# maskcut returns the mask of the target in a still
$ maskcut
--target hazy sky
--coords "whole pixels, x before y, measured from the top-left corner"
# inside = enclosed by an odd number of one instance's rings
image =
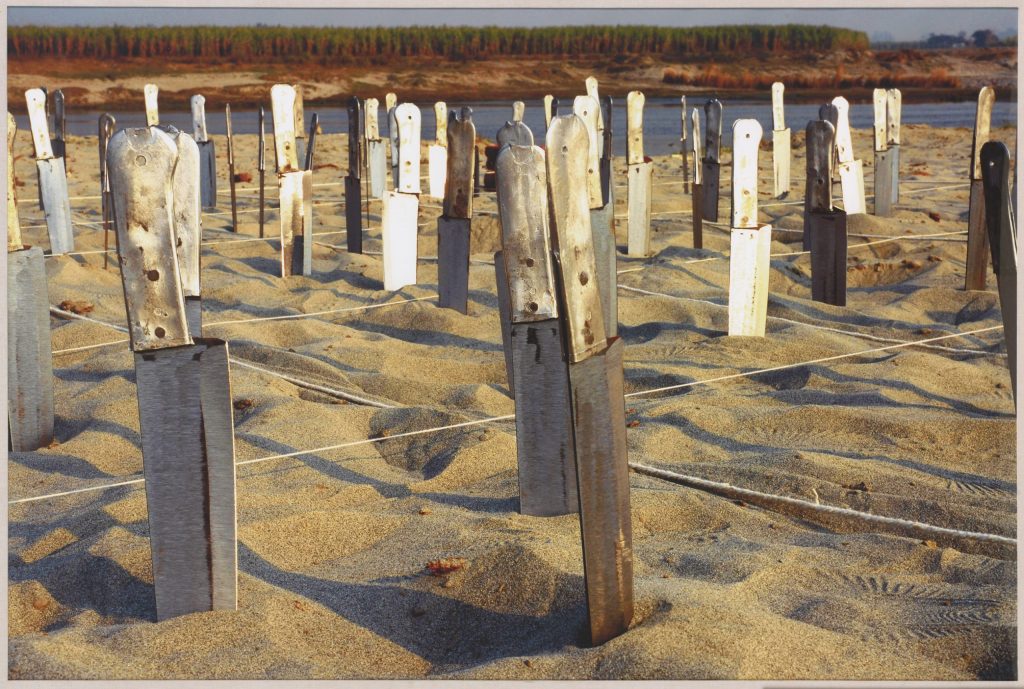
[[[686,26],[747,23],[783,24],[787,23],[822,24],[863,30],[870,35],[882,32],[890,34],[894,40],[916,40],[930,33],[955,33],[986,29],[1002,32],[1017,26],[1017,10],[1012,8],[994,9],[797,9],[544,9],[318,9],[194,8],[181,6],[136,8],[40,7],[9,7],[8,24],[77,25],[165,25],[212,24],[227,25],[344,26],[468,25],[539,26],[582,24],[645,24],[669,26]]]

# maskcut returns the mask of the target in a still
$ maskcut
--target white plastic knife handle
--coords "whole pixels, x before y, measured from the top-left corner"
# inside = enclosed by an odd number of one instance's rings
[[[275,84],[271,90],[272,108],[275,152],[279,174],[300,171],[297,156],[295,137],[294,109],[295,91],[293,86],[286,84]]]
[[[158,101],[158,97],[159,89],[157,85],[149,83],[144,86],[144,94],[147,124],[149,126],[159,126]]]
[[[546,94],[543,99],[545,118],[545,125],[546,127],[550,126],[552,115],[552,104],[554,97],[550,94]]]
[[[375,98],[367,98],[364,103],[364,122],[365,138],[369,141],[379,141],[380,137],[378,121],[379,101]]]
[[[7,252],[21,250],[23,246],[17,209],[13,155],[13,150],[16,131],[16,123],[13,115],[8,111],[8,128],[7,135],[8,151],[7,210],[8,214],[7,235]]]
[[[396,107],[397,103],[397,95],[393,92],[388,92],[385,97],[385,108],[387,113],[389,113]]]
[[[849,122],[849,103],[844,97],[840,96],[833,99],[832,103],[837,109],[836,139],[837,159],[839,163],[852,162],[854,158],[852,147],[852,143],[851,132]]]
[[[700,124],[700,117],[698,108],[694,108],[691,115],[692,125],[692,149],[694,157],[693,174],[693,180],[694,184],[702,184],[702,166],[701,162],[702,158],[702,142]]]
[[[781,131],[786,129],[785,123],[784,106],[784,83],[776,81],[772,85],[771,89],[772,99],[773,127],[774,131]]]
[[[901,101],[902,97],[899,89],[894,88],[887,91],[887,143],[891,145],[899,145],[900,141],[901,108]]]
[[[191,96],[191,110],[193,125],[194,138],[197,143],[207,141],[207,132],[205,112],[205,97],[199,94]]]
[[[681,148],[685,156],[685,143],[688,137],[687,134],[688,125],[687,120],[687,114],[686,95],[680,97],[681,111],[681,142],[684,142]]]
[[[435,103],[434,107],[435,119],[435,140],[437,146],[447,147],[447,107],[445,102],[441,101]]]
[[[979,91],[974,134],[970,175],[971,179],[982,180],[982,169],[980,159],[980,152],[983,145],[990,140],[990,133],[991,115],[995,99],[994,89],[990,86],[985,86]]]
[[[630,91],[627,95],[627,161],[628,165],[640,164],[644,162],[643,138],[643,111],[645,100],[644,94],[639,91]]]
[[[597,102],[589,95],[581,95],[574,98],[573,109],[574,114],[581,119],[586,128],[589,144],[587,158],[587,186],[590,208],[601,208],[603,199],[601,190],[597,122],[600,109]]]
[[[598,88],[598,80],[593,76],[588,76],[585,80],[587,95],[591,97],[595,103],[600,104],[600,100]],[[600,134],[605,128],[603,117],[600,108],[599,107],[597,115],[597,129]]]
[[[525,103],[522,101],[515,101],[513,104],[513,111],[512,122],[522,122],[524,117],[525,107]]]
[[[757,196],[758,150],[763,133],[761,125],[754,119],[739,119],[734,122],[733,129],[732,204],[732,227],[736,229],[754,229],[758,228]]]
[[[887,113],[887,94],[885,89],[875,88],[873,91],[873,114],[874,136],[874,150],[877,152],[882,152],[887,150],[886,127]]]
[[[38,160],[52,159],[54,156],[47,126],[46,107],[46,96],[42,89],[35,88],[25,92],[26,101],[36,158]]]
[[[404,103],[396,107],[394,113],[398,129],[399,187],[397,191],[409,194],[420,194],[420,150],[421,116],[419,108],[414,103]]]

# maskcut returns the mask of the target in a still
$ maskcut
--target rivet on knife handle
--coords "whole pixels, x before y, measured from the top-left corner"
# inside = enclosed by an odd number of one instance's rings
[[[589,137],[586,126],[575,114],[553,118],[546,139],[548,174],[551,202],[552,235],[556,241],[562,267],[564,296],[568,329],[569,359],[573,362],[581,361],[608,347],[596,274],[587,190],[587,152]]]
[[[597,123],[600,110],[599,103],[590,96],[578,96],[574,99],[573,112],[585,125],[588,136],[587,163],[587,188],[590,208],[599,208],[603,206],[600,177],[598,131]]]
[[[497,194],[502,236],[502,248],[509,291],[511,320],[515,323],[538,321],[557,317],[553,265],[551,259],[547,187],[544,150],[533,145],[510,145],[501,149],[496,162]]]
[[[187,328],[176,249],[176,240],[172,215],[172,175],[177,157],[177,147],[169,135],[155,127],[120,130],[109,141],[107,154],[121,269],[132,350],[141,351],[193,344]]]
[[[148,82],[144,87],[144,98],[147,122],[147,126],[155,126],[159,125],[158,97],[159,89],[157,85]]]

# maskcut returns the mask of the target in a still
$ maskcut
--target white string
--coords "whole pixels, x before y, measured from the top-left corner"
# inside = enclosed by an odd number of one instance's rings
[[[392,405],[362,397],[343,391],[313,383],[262,367],[236,357],[232,356],[230,361],[235,365],[269,374],[287,381],[295,385],[323,393],[327,395],[363,405],[389,409],[397,408]]]

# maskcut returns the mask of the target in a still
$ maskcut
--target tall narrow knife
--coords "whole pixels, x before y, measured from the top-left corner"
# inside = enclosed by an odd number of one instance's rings
[[[101,210],[104,238],[104,270],[108,268],[109,252],[109,236],[113,214],[106,157],[106,149],[110,138],[113,134],[116,123],[115,118],[108,113],[104,113],[99,117],[98,126],[98,136]]]
[[[990,131],[991,115],[995,100],[995,92],[991,86],[986,86],[979,90],[969,175],[970,187],[965,290],[984,290],[986,286],[989,258],[988,234],[985,219],[985,199],[980,152],[985,143],[989,141]]]
[[[348,173],[345,178],[346,247],[349,253],[362,254],[362,192],[361,179],[362,143],[363,139],[362,106],[358,96],[352,96],[349,101],[347,113],[348,117]]]
[[[546,140],[552,231],[559,258],[559,311],[565,333],[568,367],[585,582],[591,643],[596,646],[626,631],[633,617],[633,564],[623,386],[622,339],[606,337],[599,292],[593,277],[595,272],[586,181],[589,137],[583,122],[575,115],[553,118]]]
[[[695,107],[692,111],[692,148],[694,164],[691,191],[692,224],[693,248],[701,249],[702,245],[703,197],[701,136],[699,111]]]
[[[297,160],[301,166],[306,158],[306,138],[304,114],[304,104],[303,89],[301,84],[296,83],[292,85],[295,91],[295,97],[293,105],[293,118],[295,130],[295,148]]]
[[[718,212],[720,177],[720,164],[722,121],[722,103],[717,99],[711,99],[704,105],[705,115],[705,156],[702,162],[702,174],[703,182],[702,195],[703,201],[702,218],[712,222],[718,222]]]
[[[887,141],[889,149],[892,153],[891,171],[892,187],[891,199],[894,204],[899,202],[900,139],[902,96],[900,89],[895,88],[887,90]]]
[[[157,127],[118,131],[108,144],[108,158],[120,262],[131,345],[135,360],[157,621],[198,611],[235,610],[237,603],[237,555],[232,407],[227,343],[212,338],[195,341],[188,333],[175,247],[172,178],[178,152],[174,141]]]
[[[391,171],[392,189],[396,191],[399,187],[399,164],[398,151],[400,144],[399,139],[398,124],[395,118],[395,109],[397,105],[397,97],[395,93],[390,92],[385,95],[385,108],[391,165]]]
[[[563,332],[558,316],[554,271],[551,254],[544,152],[538,146],[509,144],[502,147],[496,161],[497,193],[502,235],[502,255],[509,257],[497,279],[505,283],[510,299],[509,313],[502,315],[503,325],[510,332],[506,347],[512,358],[516,409],[516,434],[521,513],[536,516],[553,516],[577,512],[578,504],[567,363],[563,353]]]
[[[447,166],[445,191],[442,207],[442,214],[438,219],[438,281],[439,307],[452,309],[465,314],[468,308],[468,290],[471,222],[473,207],[473,174],[476,146],[476,131],[471,108],[464,107],[457,111],[451,110],[446,128],[447,144]],[[524,124],[514,125],[509,123],[512,135],[533,137]]]
[[[281,277],[299,274],[309,276],[312,270],[312,172],[300,169],[295,141],[294,101],[295,93],[293,86],[285,84],[276,84],[271,90],[274,137],[280,199]]]
[[[71,218],[71,213],[64,159],[55,157],[53,151],[47,127],[45,108],[46,96],[41,89],[29,89],[25,94],[36,159],[40,196],[46,221],[52,255],[63,254],[74,250],[74,239]]]
[[[873,92],[873,120],[874,166],[874,215],[881,217],[889,217],[892,212],[892,205],[891,154],[888,147],[886,123],[887,107],[887,95],[885,89],[875,88]]]
[[[1004,335],[1015,405],[1017,400],[1016,352],[1017,296],[1017,255],[1015,217],[1011,199],[1010,182],[1010,152],[1004,143],[996,141],[988,141],[981,147],[980,158],[984,186],[987,227],[992,255],[993,268],[996,278],[1004,329]]]
[[[809,121],[806,131],[807,170],[806,175],[804,225],[804,235],[811,238],[810,244],[812,275],[812,300],[839,306],[846,306],[847,221],[845,211],[833,207],[832,191],[832,152],[834,147],[835,129],[830,121],[822,120]]]
[[[227,150],[227,158],[229,177],[229,183],[231,203],[232,227],[232,231],[238,232],[237,207],[236,186],[233,136],[231,110],[230,104],[225,104],[225,111]]]
[[[443,199],[447,169],[447,107],[445,102],[439,101],[434,104],[435,128],[435,142],[428,148],[428,166],[429,196],[436,199]]]
[[[681,125],[680,152],[682,159],[682,171],[684,187],[684,193],[690,193],[689,151],[688,146],[688,114],[686,100],[686,95],[680,96],[681,116]]]
[[[259,235],[262,239],[265,235],[265,183],[266,161],[265,120],[265,108],[261,105],[258,112],[258,123],[259,127],[258,142],[258,158],[257,163],[259,178]]]
[[[603,144],[599,161],[602,198],[603,207],[591,210],[591,224],[594,237],[594,247],[598,270],[598,284],[601,294],[607,337],[616,337],[618,332],[617,290],[617,248],[615,226],[615,204],[613,162],[613,103],[611,95],[602,96],[601,110],[604,121]]]
[[[755,119],[738,119],[733,124],[732,211],[730,254],[729,321],[728,335],[764,337],[765,332],[770,262],[771,225],[759,223],[757,200],[758,150],[762,136],[762,126]]]
[[[396,143],[393,150],[395,189],[385,195],[382,218],[384,290],[394,291],[415,283],[417,278],[418,198],[420,191],[420,149],[421,115],[418,107],[411,103],[404,103],[391,109],[392,129]]]
[[[365,130],[365,136],[367,144],[367,161],[370,186],[370,197],[383,200],[386,188],[386,146],[379,133],[378,116],[379,107],[378,100],[374,98],[367,98],[364,104]]]
[[[645,97],[641,91],[632,91],[627,94],[627,153],[628,175],[627,200],[627,255],[645,257],[651,254],[650,235],[651,203],[653,164],[652,160],[644,155],[643,140],[643,112]]]
[[[311,172],[314,168],[315,147],[317,139],[317,134],[319,127],[318,115],[314,113],[311,118],[309,130],[309,134],[307,147],[304,158],[303,169]]]
[[[66,107],[65,98],[62,90],[57,89],[53,94],[54,112],[54,135],[52,143],[54,157],[65,159],[65,170],[68,171],[68,163],[66,153]]]
[[[201,178],[200,187],[201,203],[204,208],[211,208],[217,206],[216,177],[216,158],[214,146],[214,142],[208,138],[205,111],[205,97],[197,93],[191,97],[191,110],[193,125],[193,136],[200,152],[200,168]]]
[[[784,84],[780,82],[774,82],[772,86],[773,140],[773,157],[774,183],[773,196],[780,199],[788,196],[791,183],[790,167],[791,159],[791,131],[785,124],[784,101]]]

